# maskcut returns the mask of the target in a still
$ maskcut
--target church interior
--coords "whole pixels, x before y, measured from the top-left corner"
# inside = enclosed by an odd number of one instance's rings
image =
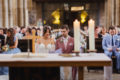
[[[120,80],[120,0],[0,0],[0,80]]]

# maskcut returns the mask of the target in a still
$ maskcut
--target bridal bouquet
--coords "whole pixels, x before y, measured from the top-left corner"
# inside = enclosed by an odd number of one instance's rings
[[[9,49],[9,45],[4,45],[2,48],[3,51],[8,51]]]

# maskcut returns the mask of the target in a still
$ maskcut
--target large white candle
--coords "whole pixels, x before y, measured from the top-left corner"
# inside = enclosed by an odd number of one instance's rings
[[[91,19],[90,19],[88,23],[89,29],[89,50],[95,50],[95,38],[94,33],[95,21]]]
[[[80,51],[80,22],[77,20],[76,19],[73,23],[74,29],[74,51]]]

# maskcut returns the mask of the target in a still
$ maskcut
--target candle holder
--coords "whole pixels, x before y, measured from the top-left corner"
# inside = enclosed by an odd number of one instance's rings
[[[96,48],[95,50],[87,50],[88,53],[95,52],[97,52]]]
[[[74,56],[81,56],[79,55],[80,51],[71,51],[77,55]]]

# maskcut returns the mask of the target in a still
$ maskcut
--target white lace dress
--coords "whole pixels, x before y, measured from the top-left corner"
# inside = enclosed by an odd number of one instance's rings
[[[38,44],[37,42],[35,45],[35,52],[38,53],[47,53],[45,54],[50,53],[54,51],[55,51],[55,45],[53,44],[49,44],[46,46],[42,43]],[[60,80],[72,80],[72,67],[60,67]]]
[[[49,53],[55,50],[55,45],[53,44],[48,44],[46,47],[45,44],[41,43],[40,44],[36,43],[35,46],[35,53]]]

